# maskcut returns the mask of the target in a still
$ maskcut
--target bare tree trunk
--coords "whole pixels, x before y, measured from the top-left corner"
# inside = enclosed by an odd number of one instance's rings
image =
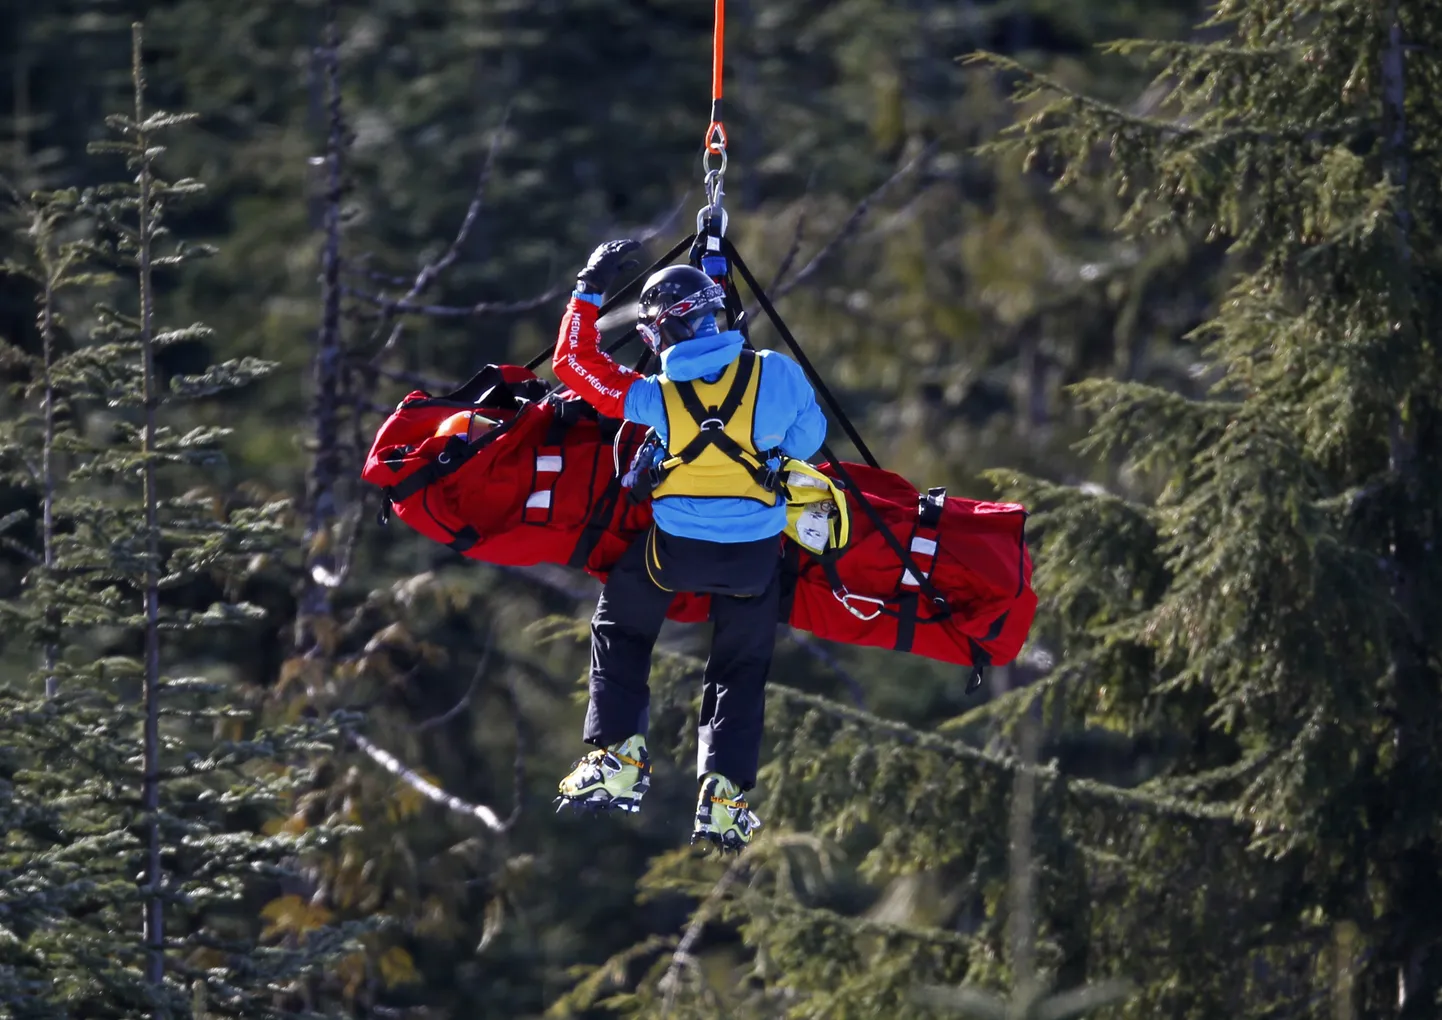
[[[132,49],[136,139],[140,151],[137,254],[140,297],[139,336],[142,354],[144,395],[143,468],[143,494],[147,535],[144,598],[145,634],[143,788],[143,805],[147,818],[147,863],[144,908],[144,937],[147,951],[146,980],[154,987],[162,984],[164,977],[164,939],[159,811],[160,753],[159,720],[160,683],[158,590],[159,586],[159,497],[156,474],[158,392],[154,355],[152,255],[152,166],[145,123],[142,29],[139,23],[132,25]],[[157,1005],[155,1016],[163,1015]]]
[[[323,76],[328,128],[325,162],[325,188],[323,214],[324,241],[321,262],[322,312],[313,364],[315,454],[307,489],[307,560],[300,611],[303,618],[326,615],[329,611],[329,591],[335,575],[334,536],[331,532],[337,513],[336,489],[340,465],[340,399],[344,354],[341,341],[341,206],[343,195],[343,157],[345,134],[340,85],[339,34],[337,0],[328,0],[325,7],[323,37],[317,52]],[[304,649],[309,640],[302,626],[297,633],[298,644]]]
[[[1396,744],[1399,767],[1393,788],[1410,799],[1435,770],[1426,726],[1437,712],[1436,684],[1425,653],[1429,626],[1422,608],[1424,540],[1417,532],[1420,500],[1417,437],[1418,409],[1409,393],[1393,410],[1389,431],[1389,468],[1400,495],[1395,504],[1390,552],[1393,596],[1402,618],[1392,638],[1391,656],[1396,698]],[[1433,842],[1407,836],[1390,874],[1392,919],[1387,937],[1392,944],[1391,962],[1397,967],[1398,1015],[1405,1020],[1434,1016],[1438,988],[1436,907],[1430,893],[1436,888],[1436,847]],[[1404,350],[1415,350],[1419,342],[1414,293],[1408,126],[1406,116],[1406,49],[1399,0],[1392,0],[1388,12],[1388,37],[1381,61],[1386,172],[1397,195],[1393,209],[1398,278],[1393,281],[1393,315]]]
[[[1038,994],[1036,967],[1036,938],[1035,863],[1032,844],[1036,802],[1036,766],[1040,738],[1038,721],[1035,716],[1040,706],[1032,706],[1021,719],[1019,735],[1019,766],[1015,775],[1010,823],[1010,915],[1008,924],[1011,947],[1013,979],[1012,1001],[1028,1009]]]
[[[54,525],[55,474],[54,468],[55,414],[55,393],[52,375],[54,356],[54,298],[55,270],[47,265],[40,325],[43,343],[43,366],[45,422],[42,467],[42,555],[44,568],[48,575],[55,568]],[[55,673],[58,660],[58,612],[51,607],[45,611],[47,638],[43,653],[46,698],[54,698],[59,692],[59,681]]]

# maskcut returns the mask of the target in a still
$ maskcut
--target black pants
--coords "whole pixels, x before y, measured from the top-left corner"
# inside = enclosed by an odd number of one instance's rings
[[[711,593],[711,618],[715,626],[711,652],[704,671],[697,773],[718,772],[747,790],[755,785],[763,730],[765,682],[773,654],[779,613],[781,555],[779,537],[748,543],[721,543],[670,536],[653,528],[633,543],[609,574],[593,618],[589,701],[583,740],[601,747],[647,731],[651,653],[676,592]]]

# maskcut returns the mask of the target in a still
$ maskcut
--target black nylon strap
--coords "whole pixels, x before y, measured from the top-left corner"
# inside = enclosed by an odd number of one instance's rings
[[[568,560],[568,566],[580,569],[584,568],[610,521],[621,491],[622,477],[614,474],[597,500]]]
[[[475,545],[480,539],[479,533],[472,527],[468,525],[459,530],[448,546],[458,553],[464,553]]]
[[[709,419],[718,419],[725,427],[740,408],[755,367],[755,351],[743,350],[739,356],[737,371],[732,384],[721,404],[713,408],[705,408],[695,388],[694,381],[679,381],[674,384],[683,404],[699,428]]]
[[[968,638],[973,664],[973,671],[966,688],[966,693],[970,694],[980,689],[984,678],[984,669],[991,664],[991,658],[984,648],[973,639]]]
[[[478,453],[513,428],[524,413],[524,409],[510,420],[497,426],[475,443],[468,442],[465,437],[459,434],[450,437],[435,461],[424,465],[405,479],[385,489],[386,498],[392,503],[403,502],[427,486],[457,470]]]
[[[621,494],[624,475],[627,470],[623,467],[619,472],[612,470],[611,477],[601,495],[596,501],[586,523],[568,560],[568,566],[583,569],[611,521]],[[610,442],[618,445],[621,441],[621,433],[624,423],[613,419],[602,419],[604,436],[607,422],[615,425]],[[609,461],[602,450],[598,450],[593,472]]]
[[[564,402],[558,402],[551,422],[548,426],[543,442],[544,447],[551,448],[560,447],[564,441],[565,435],[575,420],[575,413],[567,410]]]
[[[833,414],[867,464],[874,468],[880,468],[878,462],[841,408],[838,402],[777,312],[766,294],[728,238],[722,238],[722,244],[724,252],[740,273],[766,314],[789,347],[812,383],[829,406]]]
[[[869,466],[879,469],[879,465],[811,363],[730,241],[723,237],[723,250],[738,270],[778,332],[791,349],[812,383],[830,407],[834,415]],[[844,485],[854,493],[858,504],[899,558],[905,569],[909,569],[920,580],[920,589],[932,602],[940,619],[950,615],[949,603],[921,573],[909,551],[902,546],[868,498],[855,483],[838,457],[823,443],[821,450]]]
[[[916,626],[918,622],[920,596],[918,590],[902,592],[898,598],[898,627],[894,650],[911,653],[914,643]],[[934,529],[939,522],[941,514],[941,504],[933,500],[938,490],[934,489],[919,497],[917,518],[908,540],[908,549],[914,541],[918,532],[924,528]],[[912,576],[920,579],[924,577],[913,569]],[[944,500],[945,489],[941,489],[941,495]]]
[[[717,429],[700,428],[696,436],[681,450],[671,456],[689,465],[707,449],[714,446],[730,459],[742,466],[762,488],[774,492],[777,480],[759,450],[754,456],[723,431],[740,407],[756,367],[756,353],[751,350],[742,350],[737,372],[722,404],[712,408],[705,407],[691,382],[676,382],[676,389],[685,409],[699,427],[709,420],[719,421],[722,427]],[[660,471],[661,479],[669,472]]]
[[[919,592],[910,591],[902,594],[898,599],[898,615],[897,636],[893,647],[895,651],[912,652],[915,635],[915,631],[918,620]]]
[[[902,545],[870,500],[859,487],[841,462],[827,446],[820,448],[846,489],[853,493],[858,504],[900,560],[905,570],[909,570],[918,580],[920,592],[932,601],[936,614],[934,619],[940,620],[950,616],[951,612],[948,600],[938,592],[927,575],[921,571],[908,549]]]
[[[838,592],[847,591],[846,587],[837,567],[838,558],[846,553],[839,554],[828,548],[820,554],[813,554],[815,558],[820,564],[834,595]],[[883,604],[877,606],[874,612],[879,616],[894,618],[898,616],[897,611],[888,608]]]
[[[946,487],[933,487],[924,495],[919,498],[919,527],[935,530],[939,527],[946,497]]]

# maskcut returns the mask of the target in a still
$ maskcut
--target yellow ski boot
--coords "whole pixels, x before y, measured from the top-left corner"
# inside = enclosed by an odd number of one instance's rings
[[[651,769],[644,736],[638,734],[618,743],[592,751],[576,761],[572,771],[560,781],[557,812],[568,805],[577,810],[617,810],[634,813],[639,811],[641,799],[649,788]]]
[[[763,826],[761,821],[749,808],[744,795],[737,785],[719,773],[708,772],[701,779],[696,818],[696,825],[691,839],[692,845],[706,840],[724,852],[739,852],[750,843],[754,832]]]

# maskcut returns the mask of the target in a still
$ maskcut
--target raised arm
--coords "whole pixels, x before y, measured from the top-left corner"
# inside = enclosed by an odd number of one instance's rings
[[[596,323],[602,295],[622,270],[636,263],[628,257],[641,247],[637,242],[629,240],[608,241],[595,249],[585,268],[578,275],[577,284],[562,320],[552,364],[558,379],[606,417],[624,418],[626,396],[632,385],[643,376],[618,363],[600,349],[600,336]]]

